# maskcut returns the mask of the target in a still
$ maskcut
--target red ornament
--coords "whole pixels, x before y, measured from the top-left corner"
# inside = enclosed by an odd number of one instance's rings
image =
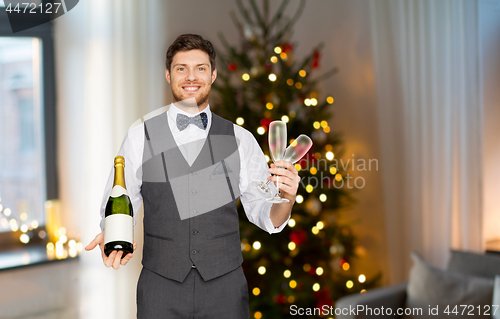
[[[313,56],[313,58],[311,68],[314,69],[319,68],[320,52],[318,51],[314,51]]]
[[[273,121],[270,119],[262,119],[260,122],[261,126],[263,126],[267,131],[269,124]]]
[[[288,43],[285,43],[281,45],[282,51],[283,52],[287,53],[287,54],[292,51],[293,51],[293,45],[287,42]]]
[[[272,64],[267,62],[265,64],[265,68],[267,71],[271,71],[272,69]]]
[[[290,235],[290,240],[296,244],[297,246],[303,244],[305,241],[307,237],[307,233],[303,230],[298,230],[296,231],[292,231]]]
[[[316,273],[316,268],[315,267],[311,267],[309,271],[310,276],[311,275],[315,275]]]
[[[235,63],[230,63],[228,66],[229,71],[232,71],[230,72],[236,71],[238,67],[237,66]]]
[[[286,302],[287,299],[286,296],[282,294],[279,294],[274,297],[276,303],[281,304],[287,303]]]
[[[329,289],[330,288],[326,287],[321,290],[314,293],[314,295],[316,299],[316,307],[321,308],[325,305],[330,306],[328,307],[333,306],[333,301],[330,296]]]

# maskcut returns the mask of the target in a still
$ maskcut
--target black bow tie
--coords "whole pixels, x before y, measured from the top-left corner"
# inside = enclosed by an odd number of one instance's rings
[[[181,114],[177,114],[176,122],[177,126],[180,131],[186,129],[189,124],[193,124],[197,126],[201,129],[205,130],[207,126],[208,120],[207,114],[203,112],[193,117],[189,117],[185,115]]]

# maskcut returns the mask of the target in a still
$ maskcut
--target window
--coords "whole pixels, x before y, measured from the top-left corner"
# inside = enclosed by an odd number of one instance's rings
[[[0,244],[0,251],[23,245],[20,240],[21,234],[27,234],[30,239],[28,244],[42,241],[45,237],[45,201],[58,198],[56,167],[54,77],[52,26],[51,22],[20,32],[12,33],[6,12],[2,9],[0,13]],[[35,14],[26,14],[21,19],[28,24],[39,17]],[[4,2],[0,0],[0,7]]]

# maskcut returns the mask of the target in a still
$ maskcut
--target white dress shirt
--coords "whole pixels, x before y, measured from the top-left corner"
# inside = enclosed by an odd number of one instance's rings
[[[290,218],[278,227],[274,227],[270,217],[270,211],[273,204],[267,201],[252,184],[253,180],[267,181],[268,174],[268,166],[264,155],[254,136],[247,130],[233,123],[235,136],[239,143],[240,172],[239,177],[240,200],[249,221],[271,234],[281,232]],[[167,114],[169,127],[176,143],[190,167],[200,152],[206,139],[212,123],[212,114],[209,105],[203,110],[195,114],[190,114],[177,108],[174,104],[170,104]],[[142,196],[141,192],[142,178],[141,169],[144,145],[144,125],[143,121],[129,129],[124,139],[118,154],[125,158],[125,181],[128,193],[131,200],[134,212],[134,227],[136,224],[135,216],[142,204]],[[195,125],[190,125],[185,129],[181,131],[177,128],[176,121],[177,114],[182,114],[191,117],[205,111],[208,121],[205,131]],[[105,189],[100,211],[101,217],[101,231],[104,227],[105,207],[113,186],[114,174],[114,165],[111,170]],[[273,195],[277,192],[275,185],[271,182],[269,186]],[[200,143],[192,143],[197,140]]]

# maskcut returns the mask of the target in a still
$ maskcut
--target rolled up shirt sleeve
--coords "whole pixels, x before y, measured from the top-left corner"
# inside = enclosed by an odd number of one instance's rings
[[[267,177],[270,176],[268,170],[269,168],[264,155],[260,146],[252,134],[247,130],[239,126],[235,125],[235,136],[238,140],[239,144],[240,168],[240,178],[239,185],[241,194],[240,199],[247,217],[249,221],[270,234],[281,232],[287,224],[290,217],[283,224],[278,227],[274,226],[270,217],[270,213],[273,203],[266,201],[264,196],[252,184],[253,181],[260,181],[267,182]],[[277,190],[273,182],[269,182],[269,186],[271,190],[271,195],[267,195],[270,197],[275,195]]]

